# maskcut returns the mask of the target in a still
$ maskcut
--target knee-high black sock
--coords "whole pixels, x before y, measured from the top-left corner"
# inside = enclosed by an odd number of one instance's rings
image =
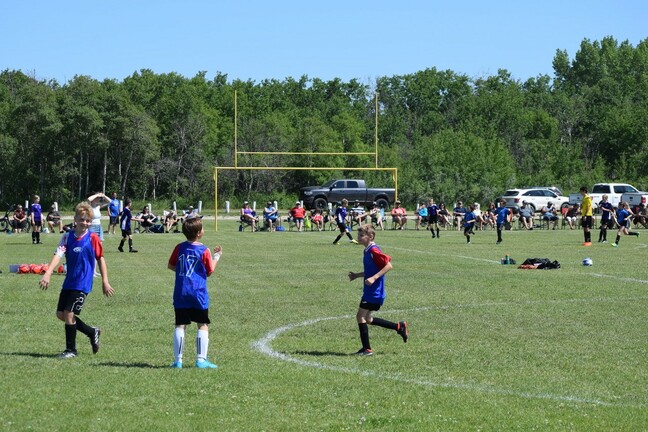
[[[341,232],[336,238],[333,243],[335,244],[336,243],[340,240],[343,234]]]
[[[40,243],[40,232],[36,232],[36,239],[37,243]]]
[[[94,331],[93,327],[89,326],[83,322],[80,318],[76,317],[76,326],[77,330],[89,337],[95,336],[94,335]]]
[[[70,324],[65,324],[66,347],[66,349],[72,351],[76,351],[76,334],[77,328],[76,324],[68,325]]]
[[[470,243],[470,235],[466,235],[467,244],[468,243]]]
[[[369,341],[369,336],[368,325],[365,323],[358,323],[359,330],[360,334],[360,337],[363,349],[371,349]]]
[[[436,231],[436,236],[439,237],[439,229],[437,226]]]
[[[32,231],[31,235],[32,239],[32,242],[35,242],[36,240],[36,232]]]
[[[346,232],[347,237],[351,240],[353,240],[353,239],[352,235],[348,232]]]
[[[397,330],[399,324],[389,321],[379,318],[373,318],[370,324],[389,329],[396,330]]]
[[[129,238],[128,240],[129,250],[133,250],[132,249],[133,242],[132,239]]]
[[[603,241],[604,235],[604,230],[601,226],[599,236],[599,240],[597,241],[601,242]]]
[[[499,228],[497,231],[497,238],[500,243],[502,240],[502,232]]]
[[[640,236],[639,235],[639,233],[637,232],[629,232],[628,235]]]
[[[125,238],[122,238],[120,242],[120,243],[119,247],[122,248],[125,242]]]
[[[620,240],[621,236],[617,234],[615,242],[618,246],[618,244]]]

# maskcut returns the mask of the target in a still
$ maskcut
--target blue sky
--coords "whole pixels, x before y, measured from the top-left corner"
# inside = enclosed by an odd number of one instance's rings
[[[490,1],[382,1],[247,1],[159,0],[67,1],[6,1],[0,10],[0,69],[17,69],[41,79],[55,79],[63,84],[76,75],[88,75],[96,79],[111,78],[121,80],[141,69],[150,69],[157,73],[175,72],[187,77],[206,70],[208,80],[220,72],[232,79],[253,80],[298,78],[304,75],[325,80],[337,78],[347,81],[355,78],[364,83],[373,83],[376,77],[407,74],[434,67],[440,70],[448,69],[474,77],[494,75],[500,67],[506,69],[517,79],[523,80],[542,74],[553,76],[552,61],[557,49],[566,49],[572,59],[583,39],[598,40],[610,35],[620,42],[627,39],[634,46],[648,37],[648,1],[642,0],[600,1],[596,0]]]

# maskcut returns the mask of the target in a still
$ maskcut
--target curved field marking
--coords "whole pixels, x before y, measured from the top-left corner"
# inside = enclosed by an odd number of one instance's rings
[[[423,380],[409,378],[401,374],[387,374],[353,368],[327,365],[319,362],[303,360],[274,350],[270,344],[282,334],[296,328],[310,326],[321,322],[353,318],[355,315],[343,315],[335,317],[324,317],[286,325],[273,330],[260,339],[252,343],[252,348],[260,353],[275,359],[296,364],[302,366],[331,371],[390,380],[410,384],[433,387],[455,389],[499,395],[520,397],[528,399],[540,399],[606,406],[641,407],[645,405],[635,405],[609,402],[598,399],[548,393],[531,393],[476,384],[454,383],[448,383]],[[607,302],[647,300],[647,296],[637,298],[596,298],[590,299],[544,300],[517,302],[491,302],[476,304],[464,304],[441,306],[432,306],[401,310],[380,311],[388,314],[392,313],[413,312],[436,310],[461,309],[500,306],[515,306],[554,303]]]

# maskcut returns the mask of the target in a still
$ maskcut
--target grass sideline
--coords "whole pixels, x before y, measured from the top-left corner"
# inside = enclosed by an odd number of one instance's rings
[[[641,238],[623,237],[618,250],[605,243],[582,248],[582,231],[505,231],[503,244],[496,246],[494,231],[479,232],[468,246],[460,232],[442,232],[442,238],[433,240],[426,231],[378,231],[377,242],[393,259],[394,269],[387,277],[388,300],[377,316],[409,321],[411,339],[406,345],[396,334],[380,328],[369,328],[376,356],[362,359],[349,354],[361,347],[354,316],[360,297],[360,281],[348,282],[347,271],[361,271],[361,247],[344,242],[332,247],[335,232],[239,233],[237,222],[224,220],[215,233],[212,221],[206,221],[205,245],[221,244],[225,252],[209,285],[212,294],[210,359],[219,365],[219,370],[169,369],[172,358],[173,311],[171,302],[173,275],[165,266],[174,245],[184,239],[181,234],[135,234],[134,242],[139,254],[118,253],[119,236],[105,236],[105,254],[115,297],[105,299],[96,283],[81,316],[103,329],[101,352],[93,356],[83,335],[78,338],[80,357],[64,361],[53,357],[64,348],[63,325],[53,316],[63,277],[53,277],[51,290],[40,291],[37,276],[8,274],[8,264],[48,262],[60,235],[42,235],[45,245],[31,245],[29,234],[0,235],[0,282],[2,399],[0,403],[0,430],[77,430],[102,431],[143,429],[165,431],[204,430],[246,431],[357,430],[457,431],[476,430],[642,430],[648,422],[648,351],[648,268],[645,264],[648,232],[641,230]],[[563,264],[560,270],[532,271],[498,264],[507,253],[519,262],[529,257],[547,257]],[[184,363],[193,365],[195,326],[189,330]],[[593,258],[593,268],[580,265],[584,257]]]

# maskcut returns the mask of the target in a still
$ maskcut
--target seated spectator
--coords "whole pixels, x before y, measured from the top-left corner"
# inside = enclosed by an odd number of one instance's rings
[[[395,225],[397,230],[402,230],[407,222],[406,208],[402,207],[400,201],[396,201],[394,207],[391,211],[392,221]]]
[[[140,223],[145,232],[150,233],[153,226],[158,219],[153,213],[151,213],[148,206],[145,206],[142,211],[137,217],[141,219]]]
[[[367,214],[373,224],[374,223],[382,229],[380,230],[384,230],[383,220],[384,218],[384,211],[382,211],[378,207],[376,203],[377,202],[373,202],[371,207],[368,213]]]
[[[202,218],[202,215],[199,214],[198,210],[193,207],[194,206],[189,206],[188,210],[183,211],[183,216],[179,219],[182,224],[186,219],[195,217]]]
[[[533,230],[533,222],[534,212],[533,208],[530,204],[525,201],[523,201],[519,211],[520,217],[520,221],[525,229],[529,230]]]
[[[264,225],[267,231],[270,232],[274,232],[277,224],[278,214],[278,210],[274,206],[272,201],[268,201],[263,211]]]
[[[474,226],[479,230],[483,230],[484,225],[484,221],[482,217],[483,214],[480,208],[480,204],[476,202],[471,206],[474,217],[475,215],[475,219]]]
[[[46,217],[46,220],[48,224],[48,228],[51,233],[54,233],[54,227],[58,227],[59,233],[63,233],[64,229],[63,227],[61,215],[56,209],[55,205],[52,205],[51,208]]]
[[[361,225],[365,222],[368,215],[364,207],[360,205],[360,204],[357,200],[349,213],[351,226],[355,224]]]
[[[557,210],[552,202],[548,202],[546,206],[542,208],[541,212],[542,214],[542,220],[547,222],[547,228],[549,228],[550,221],[554,223],[553,229],[556,229],[558,221]]]
[[[568,209],[567,213],[565,215],[565,219],[568,224],[570,229],[573,230],[581,213],[580,206],[580,204],[576,203]]]
[[[240,211],[240,220],[245,223],[251,226],[252,233],[257,231],[256,224],[257,222],[256,213],[251,209],[248,201],[244,201],[243,206]]]
[[[425,203],[421,203],[418,207],[416,214],[415,229],[419,231],[421,224],[424,224],[428,222],[428,211],[427,207]]]
[[[311,221],[314,227],[316,227],[318,231],[322,231],[324,227],[324,217],[322,213],[322,210],[317,208],[312,210],[311,215]]]
[[[14,209],[12,225],[15,232],[18,233],[27,228],[27,215],[22,206],[18,204],[15,210]]]
[[[453,210],[453,214],[452,215],[454,219],[454,223],[456,224],[458,231],[463,226],[463,222],[465,215],[468,211],[463,205],[464,204],[460,201],[459,201],[456,206]]]
[[[643,203],[641,203],[636,209],[634,221],[635,225],[641,225],[645,228],[648,228],[648,207]]]
[[[450,224],[450,216],[449,212],[446,207],[445,203],[441,202],[439,205],[438,216],[438,223],[443,225],[444,226],[446,230]]]
[[[172,210],[165,215],[163,223],[164,224],[164,228],[166,233],[171,232],[171,228],[175,227],[174,232],[179,232],[177,228],[178,220],[178,218],[176,212]]]
[[[301,232],[303,229],[304,220],[306,212],[302,206],[300,201],[297,201],[294,207],[290,210],[290,214],[296,226],[298,232]]]

